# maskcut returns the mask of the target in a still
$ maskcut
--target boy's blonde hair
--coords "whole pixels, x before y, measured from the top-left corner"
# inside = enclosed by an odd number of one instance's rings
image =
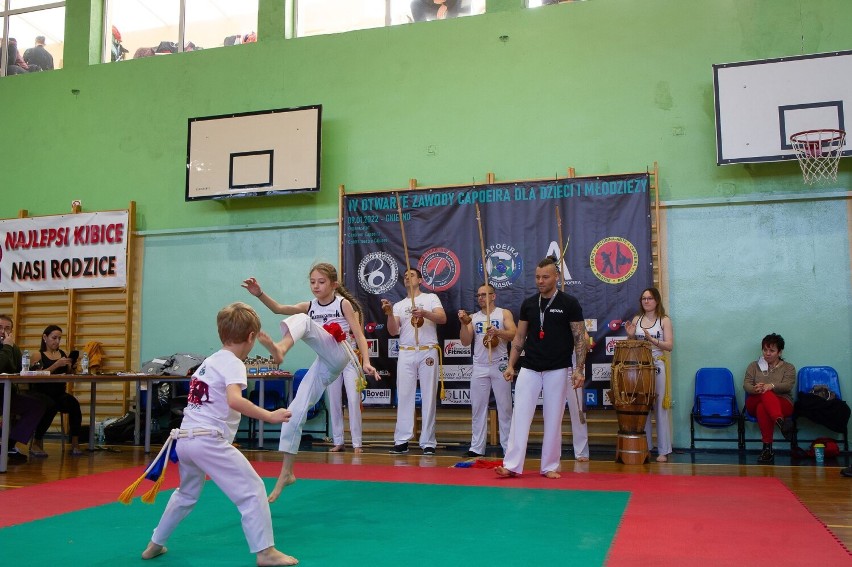
[[[247,341],[251,332],[258,333],[261,327],[260,318],[252,307],[245,303],[241,302],[235,302],[221,309],[217,315],[217,325],[219,337],[223,345],[241,343]]]

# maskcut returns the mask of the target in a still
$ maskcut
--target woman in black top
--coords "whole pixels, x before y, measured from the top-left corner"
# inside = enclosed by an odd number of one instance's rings
[[[36,430],[30,455],[36,457],[47,457],[43,447],[43,438],[52,423],[57,412],[67,413],[69,417],[69,424],[71,440],[71,455],[82,455],[79,445],[79,437],[82,424],[82,415],[79,401],[66,391],[67,383],[55,382],[43,383],[35,382],[30,385],[30,391],[43,398],[48,405],[47,409]],[[73,370],[74,360],[67,356],[65,352],[59,349],[62,337],[62,329],[56,325],[49,325],[43,332],[39,352],[34,354],[32,358],[32,369],[49,370],[51,374],[67,374]]]

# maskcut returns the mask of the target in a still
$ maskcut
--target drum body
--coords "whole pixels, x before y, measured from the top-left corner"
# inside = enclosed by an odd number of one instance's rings
[[[610,395],[616,410],[619,427],[616,454],[616,460],[628,464],[642,464],[648,460],[648,449],[645,434],[645,427],[648,415],[656,399],[655,386],[656,370],[649,342],[638,340],[623,340],[615,343],[615,352],[613,357]]]

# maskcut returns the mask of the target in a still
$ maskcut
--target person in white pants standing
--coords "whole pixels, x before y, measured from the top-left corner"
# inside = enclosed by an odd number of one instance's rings
[[[672,351],[674,339],[672,322],[662,305],[661,294],[657,288],[651,287],[644,290],[640,297],[640,311],[632,320],[625,323],[628,339],[646,340],[650,342],[656,371],[655,386],[657,394],[653,409],[656,421],[658,462],[667,462],[672,450],[671,420],[669,408],[664,404],[667,381],[664,354]],[[646,432],[648,448],[654,447],[650,415],[646,423]]]
[[[504,454],[507,449],[512,416],[512,400],[511,383],[505,380],[503,374],[508,366],[508,352],[507,345],[514,339],[516,328],[512,312],[495,306],[496,291],[489,283],[479,287],[476,296],[480,309],[471,317],[462,309],[458,314],[461,323],[460,332],[460,342],[465,346],[472,345],[473,357],[473,364],[470,388],[470,396],[472,415],[472,433],[470,449],[465,453],[466,457],[482,457],[485,453],[487,437],[487,417],[490,394],[493,388],[497,411],[499,438]]]
[[[409,269],[403,276],[408,293],[408,297],[392,305],[387,299],[381,299],[382,309],[388,316],[387,330],[391,336],[399,335],[399,355],[397,365],[397,418],[394,436],[394,447],[390,452],[394,454],[408,453],[408,441],[413,437],[416,387],[419,379],[421,391],[422,428],[420,438],[420,447],[425,455],[435,454],[437,444],[435,432],[436,419],[437,385],[440,368],[442,351],[437,339],[437,325],[446,323],[446,315],[438,296],[432,293],[423,293],[420,289],[422,275],[417,269]]]
[[[569,379],[575,389],[581,388],[585,380],[586,334],[582,309],[576,298],[557,290],[558,270],[555,259],[548,257],[541,261],[536,268],[535,277],[539,293],[526,299],[521,306],[517,328],[504,377],[508,382],[515,377],[514,367],[523,351],[525,355],[515,388],[515,402],[508,447],[503,464],[495,469],[498,476],[509,477],[522,475],[530,428],[539,396],[542,396],[544,426],[540,473],[548,478],[559,478],[562,443],[562,421],[566,400],[577,396],[569,396]],[[572,433],[576,440],[578,434],[587,436],[586,425],[575,421],[572,414]],[[577,460],[588,460],[588,455],[576,455]],[[572,351],[576,358],[572,371]]]

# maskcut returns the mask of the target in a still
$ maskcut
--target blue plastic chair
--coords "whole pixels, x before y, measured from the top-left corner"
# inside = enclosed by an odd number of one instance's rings
[[[829,390],[833,392],[838,400],[842,400],[839,377],[837,371],[833,368],[829,366],[806,366],[799,369],[797,376],[797,394],[807,393],[811,393],[814,387],[819,385],[826,386]],[[848,425],[846,429],[843,433],[844,451],[849,451],[848,434]],[[797,446],[797,429],[794,427],[794,446]],[[794,426],[798,418],[794,410],[793,419]]]
[[[741,448],[742,439],[741,435],[742,427],[741,417],[737,405],[736,391],[732,373],[728,368],[701,368],[696,373],[695,379],[694,398],[690,424],[691,448],[695,449],[695,441],[727,442],[731,439],[719,438],[695,438],[695,423],[708,428],[719,429],[737,425],[737,444]]]
[[[837,399],[843,400],[841,393],[838,373],[834,368],[827,366],[806,366],[799,369],[797,376],[797,393],[809,393],[816,385],[823,385],[836,394]]]
[[[263,408],[270,411],[287,406],[286,380],[255,380],[253,388],[248,397],[254,404],[259,405],[260,389],[264,388],[264,401]],[[249,419],[249,439],[255,439],[255,429],[257,425],[257,420],[253,419]]]

